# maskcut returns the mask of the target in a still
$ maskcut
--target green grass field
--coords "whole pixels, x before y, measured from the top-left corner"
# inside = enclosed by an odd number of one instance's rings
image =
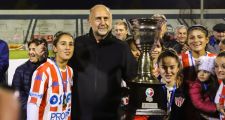
[[[28,57],[28,51],[26,50],[10,50],[9,53],[9,59],[27,59]],[[52,51],[49,51],[49,56],[52,57],[53,55]]]
[[[9,53],[9,59],[24,59],[28,58],[28,51],[26,50],[10,50]]]

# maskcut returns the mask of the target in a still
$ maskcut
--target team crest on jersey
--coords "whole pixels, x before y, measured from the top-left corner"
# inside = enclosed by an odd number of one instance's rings
[[[179,107],[181,107],[183,104],[185,99],[182,97],[175,97],[175,104]]]

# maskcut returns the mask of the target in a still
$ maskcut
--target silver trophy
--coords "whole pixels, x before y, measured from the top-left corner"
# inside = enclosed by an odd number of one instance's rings
[[[128,84],[130,88],[130,92],[129,109],[131,113],[138,115],[165,115],[166,113],[166,93],[164,89],[163,91],[163,84],[153,76],[151,72],[152,70],[152,62],[150,58],[150,53],[153,48],[154,50],[154,44],[156,44],[160,39],[161,22],[159,20],[153,19],[144,18],[141,18],[137,19],[131,19],[129,22],[132,36],[133,34],[134,41],[138,49],[140,50],[141,54],[138,60],[138,70],[137,77],[130,82]]]

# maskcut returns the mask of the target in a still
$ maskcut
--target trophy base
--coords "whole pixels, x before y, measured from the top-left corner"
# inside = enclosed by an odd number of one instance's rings
[[[128,109],[129,113],[137,115],[149,115],[160,116],[167,115],[167,110],[166,93],[164,89],[163,90],[163,85],[165,84],[152,84],[146,83],[148,84],[142,83],[129,82],[128,85],[130,87],[129,102]]]
[[[159,116],[163,115],[167,115],[166,111],[165,110],[157,109],[137,109],[135,114],[138,115],[155,115]]]

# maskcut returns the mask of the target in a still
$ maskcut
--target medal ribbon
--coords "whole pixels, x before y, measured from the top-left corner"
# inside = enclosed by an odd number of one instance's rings
[[[169,92],[172,92],[170,97],[170,101],[167,100],[167,102],[168,104],[167,104],[168,106],[167,107],[169,111],[171,111],[172,103],[173,103],[175,96],[174,95],[175,95],[175,91],[176,91],[176,85],[173,86],[173,90],[170,91]],[[164,84],[163,89],[166,93],[168,93],[166,92],[167,90],[166,86]],[[162,83],[161,81],[163,80],[160,80],[160,82]],[[168,102],[169,102],[169,103]]]
[[[168,109],[169,107],[169,111],[171,111],[172,104],[174,100],[175,96],[174,97],[176,89],[176,85],[174,85],[173,88],[173,90],[168,92],[172,92],[171,95],[169,104]]]
[[[63,87],[63,104],[66,104],[66,97],[67,85],[68,77],[67,66],[66,69],[66,79],[64,82],[63,79],[62,74],[59,67],[55,61],[54,62],[57,68],[58,72],[60,76]]]

